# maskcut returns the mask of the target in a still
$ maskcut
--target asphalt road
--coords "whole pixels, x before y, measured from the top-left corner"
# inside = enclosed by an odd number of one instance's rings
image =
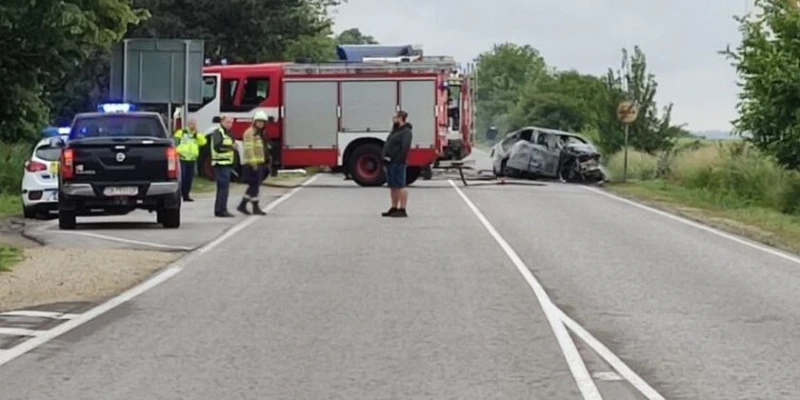
[[[29,223],[24,232],[25,236],[47,246],[77,248],[122,248],[142,250],[187,251],[195,249],[209,242],[243,219],[242,215],[235,211],[244,189],[237,185],[231,192],[229,199],[229,210],[238,217],[231,219],[216,218],[213,214],[214,192],[193,194],[196,202],[184,202],[182,206],[182,224],[180,229],[165,229],[156,222],[156,214],[141,210],[136,210],[126,215],[116,216],[96,216],[78,217],[78,229],[66,231],[59,230],[56,220]],[[284,188],[274,187],[262,187],[261,197],[264,204],[275,199],[288,191]]]
[[[412,192],[409,220],[380,219],[387,198],[386,189],[364,189],[334,177],[322,177],[320,186],[302,189],[262,219],[202,255],[178,275],[142,295],[0,367],[0,399],[489,399],[581,399],[568,351],[548,315],[565,312],[667,399],[797,399],[800,395],[800,268],[791,261],[576,186],[553,184],[538,187],[483,185],[461,190],[485,217],[484,222],[446,181],[421,182]],[[571,338],[605,399],[639,398],[631,384],[614,378],[597,345],[586,344],[572,328]],[[542,302],[517,268],[524,263],[553,300]],[[517,261],[492,234],[492,229],[506,241]]]

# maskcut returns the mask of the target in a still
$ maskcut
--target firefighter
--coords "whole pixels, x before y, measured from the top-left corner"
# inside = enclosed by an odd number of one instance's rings
[[[244,154],[242,162],[242,166],[243,176],[248,185],[244,195],[237,209],[241,213],[248,215],[250,214],[247,208],[247,202],[252,203],[253,214],[258,215],[263,215],[267,214],[259,207],[259,190],[262,183],[267,172],[267,155],[269,150],[265,143],[264,137],[266,124],[268,120],[266,113],[262,111],[257,111],[254,117],[252,125],[244,132],[243,137]]]
[[[180,129],[174,134],[175,139],[178,144],[177,149],[180,158],[181,178],[181,187],[182,197],[184,201],[190,202],[194,201],[190,196],[191,189],[200,148],[206,145],[206,136],[198,133],[195,120],[189,120],[186,129]]]
[[[214,169],[217,184],[214,211],[216,217],[234,217],[228,212],[227,207],[231,175],[235,157],[234,140],[230,131],[233,124],[233,119],[227,115],[220,118],[220,127],[214,132],[210,134],[210,149],[212,160],[211,162]]]

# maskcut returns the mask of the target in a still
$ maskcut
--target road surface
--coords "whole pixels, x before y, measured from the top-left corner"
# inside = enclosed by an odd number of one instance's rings
[[[296,192],[262,218],[198,255],[176,275],[136,297],[0,366],[0,399],[516,399],[646,398],[689,399],[797,399],[800,395],[800,270],[797,262],[580,187],[560,184],[541,186],[473,186],[458,190],[445,181],[424,181],[412,190],[408,219],[380,219],[387,197],[386,189],[358,188],[338,177],[322,177],[314,184]]]

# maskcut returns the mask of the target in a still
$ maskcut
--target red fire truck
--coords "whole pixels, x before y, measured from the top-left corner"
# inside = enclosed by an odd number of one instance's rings
[[[267,131],[272,150],[273,170],[314,166],[327,166],[338,172],[347,172],[360,186],[379,186],[386,183],[379,153],[391,127],[393,114],[400,109],[407,111],[413,127],[412,149],[409,156],[408,182],[414,182],[424,169],[441,160],[459,160],[470,154],[473,126],[471,75],[454,72],[458,66],[452,58],[415,55],[398,57],[362,57],[358,61],[335,62],[320,64],[286,63],[270,63],[250,65],[217,65],[204,67],[204,96],[202,104],[189,106],[188,119],[196,121],[200,132],[206,132],[213,128],[212,120],[219,115],[234,117],[233,135],[238,141],[258,110],[265,111],[270,118]],[[202,173],[209,177],[213,176],[206,145],[200,161]]]

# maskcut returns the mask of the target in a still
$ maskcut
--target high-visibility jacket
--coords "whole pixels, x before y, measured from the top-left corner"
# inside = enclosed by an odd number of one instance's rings
[[[266,162],[266,149],[263,138],[263,133],[251,126],[247,129],[243,135],[243,146],[244,148],[243,163],[248,165],[257,166]]]
[[[207,143],[206,139],[204,135],[202,135],[195,131],[180,129],[174,135],[177,142],[178,142],[177,151],[181,160],[186,161],[196,161],[199,156],[199,149]]]
[[[211,134],[211,145],[210,147],[212,159],[212,165],[227,166],[233,165],[235,157],[234,140],[232,136],[221,126],[217,131]]]

